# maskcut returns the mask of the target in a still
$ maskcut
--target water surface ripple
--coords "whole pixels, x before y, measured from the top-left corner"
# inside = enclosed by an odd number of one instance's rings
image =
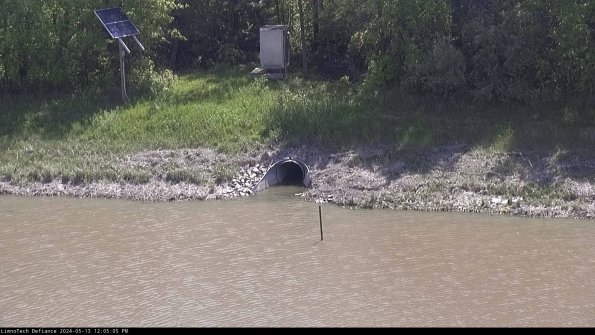
[[[588,221],[532,219],[468,214],[352,210],[323,205],[324,241],[320,241],[318,206],[291,195],[294,189],[274,188],[249,199],[174,203],[149,203],[96,199],[0,197],[0,327],[105,326],[121,327],[168,326],[196,327],[307,326],[381,327],[386,326],[595,326],[595,225]]]

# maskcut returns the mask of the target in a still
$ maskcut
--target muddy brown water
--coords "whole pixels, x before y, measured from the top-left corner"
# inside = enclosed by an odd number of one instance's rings
[[[149,203],[99,199],[0,197],[0,327],[73,327],[77,326],[162,327],[342,326],[346,327],[431,326],[595,326],[595,225],[592,221],[539,219],[448,213],[428,213],[385,210],[351,210],[329,205],[322,205],[324,241],[320,241],[318,206],[293,195],[299,189],[273,188],[248,199],[170,203]]]

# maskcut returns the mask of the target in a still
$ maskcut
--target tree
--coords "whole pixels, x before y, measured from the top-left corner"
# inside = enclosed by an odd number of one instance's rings
[[[69,89],[74,90],[87,86],[102,86],[117,79],[117,68],[116,43],[111,40],[93,13],[95,9],[121,5],[141,31],[141,38],[147,50],[144,54],[136,53],[131,59],[135,73],[148,73],[154,71],[152,59],[156,57],[159,45],[169,34],[167,27],[171,19],[170,12],[176,6],[174,0],[147,0],[141,4],[131,0],[117,1],[101,1],[54,0],[34,1],[15,0],[4,2],[0,14],[0,79],[0,88],[11,90],[36,89]],[[152,77],[141,75],[136,78],[140,80]],[[134,72],[131,78],[134,85],[135,79]]]
[[[277,0],[258,1],[256,0],[236,1],[202,0],[182,0],[182,7],[174,12],[175,26],[185,38],[179,44],[179,53],[176,66],[182,68],[190,68],[194,67],[207,68],[222,62],[232,64],[244,63],[254,61],[258,52],[259,28],[276,16],[282,16],[282,4]]]
[[[308,70],[307,59],[307,49],[306,40],[305,23],[306,17],[305,19],[303,4],[303,0],[298,0],[299,13],[300,27],[301,53],[302,51],[302,66],[304,74],[307,74]]]

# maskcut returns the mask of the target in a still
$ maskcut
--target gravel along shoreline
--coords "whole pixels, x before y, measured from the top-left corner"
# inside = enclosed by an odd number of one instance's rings
[[[307,146],[295,147],[271,147],[235,156],[226,155],[207,148],[179,150],[148,151],[128,156],[115,163],[119,166],[143,171],[151,176],[148,181],[140,183],[112,182],[73,183],[56,178],[50,181],[22,184],[0,180],[0,194],[26,196],[62,196],[100,198],[117,198],[148,201],[202,200],[234,198],[253,195],[251,189],[262,177],[270,165],[286,156],[304,161],[310,168],[312,187],[301,194],[306,200],[358,208],[387,208],[432,211],[455,211],[542,217],[560,217],[584,219],[595,219],[595,157],[584,154],[564,152],[544,153],[499,152],[460,145],[454,145],[411,152],[402,152],[386,147],[363,147],[347,150],[333,150]]]

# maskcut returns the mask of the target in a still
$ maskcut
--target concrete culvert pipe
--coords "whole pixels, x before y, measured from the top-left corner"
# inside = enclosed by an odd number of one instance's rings
[[[306,164],[298,160],[289,158],[285,158],[276,162],[269,168],[264,176],[253,189],[253,192],[261,191],[269,187],[277,185],[294,185],[308,187],[312,186],[309,174],[309,169]]]

